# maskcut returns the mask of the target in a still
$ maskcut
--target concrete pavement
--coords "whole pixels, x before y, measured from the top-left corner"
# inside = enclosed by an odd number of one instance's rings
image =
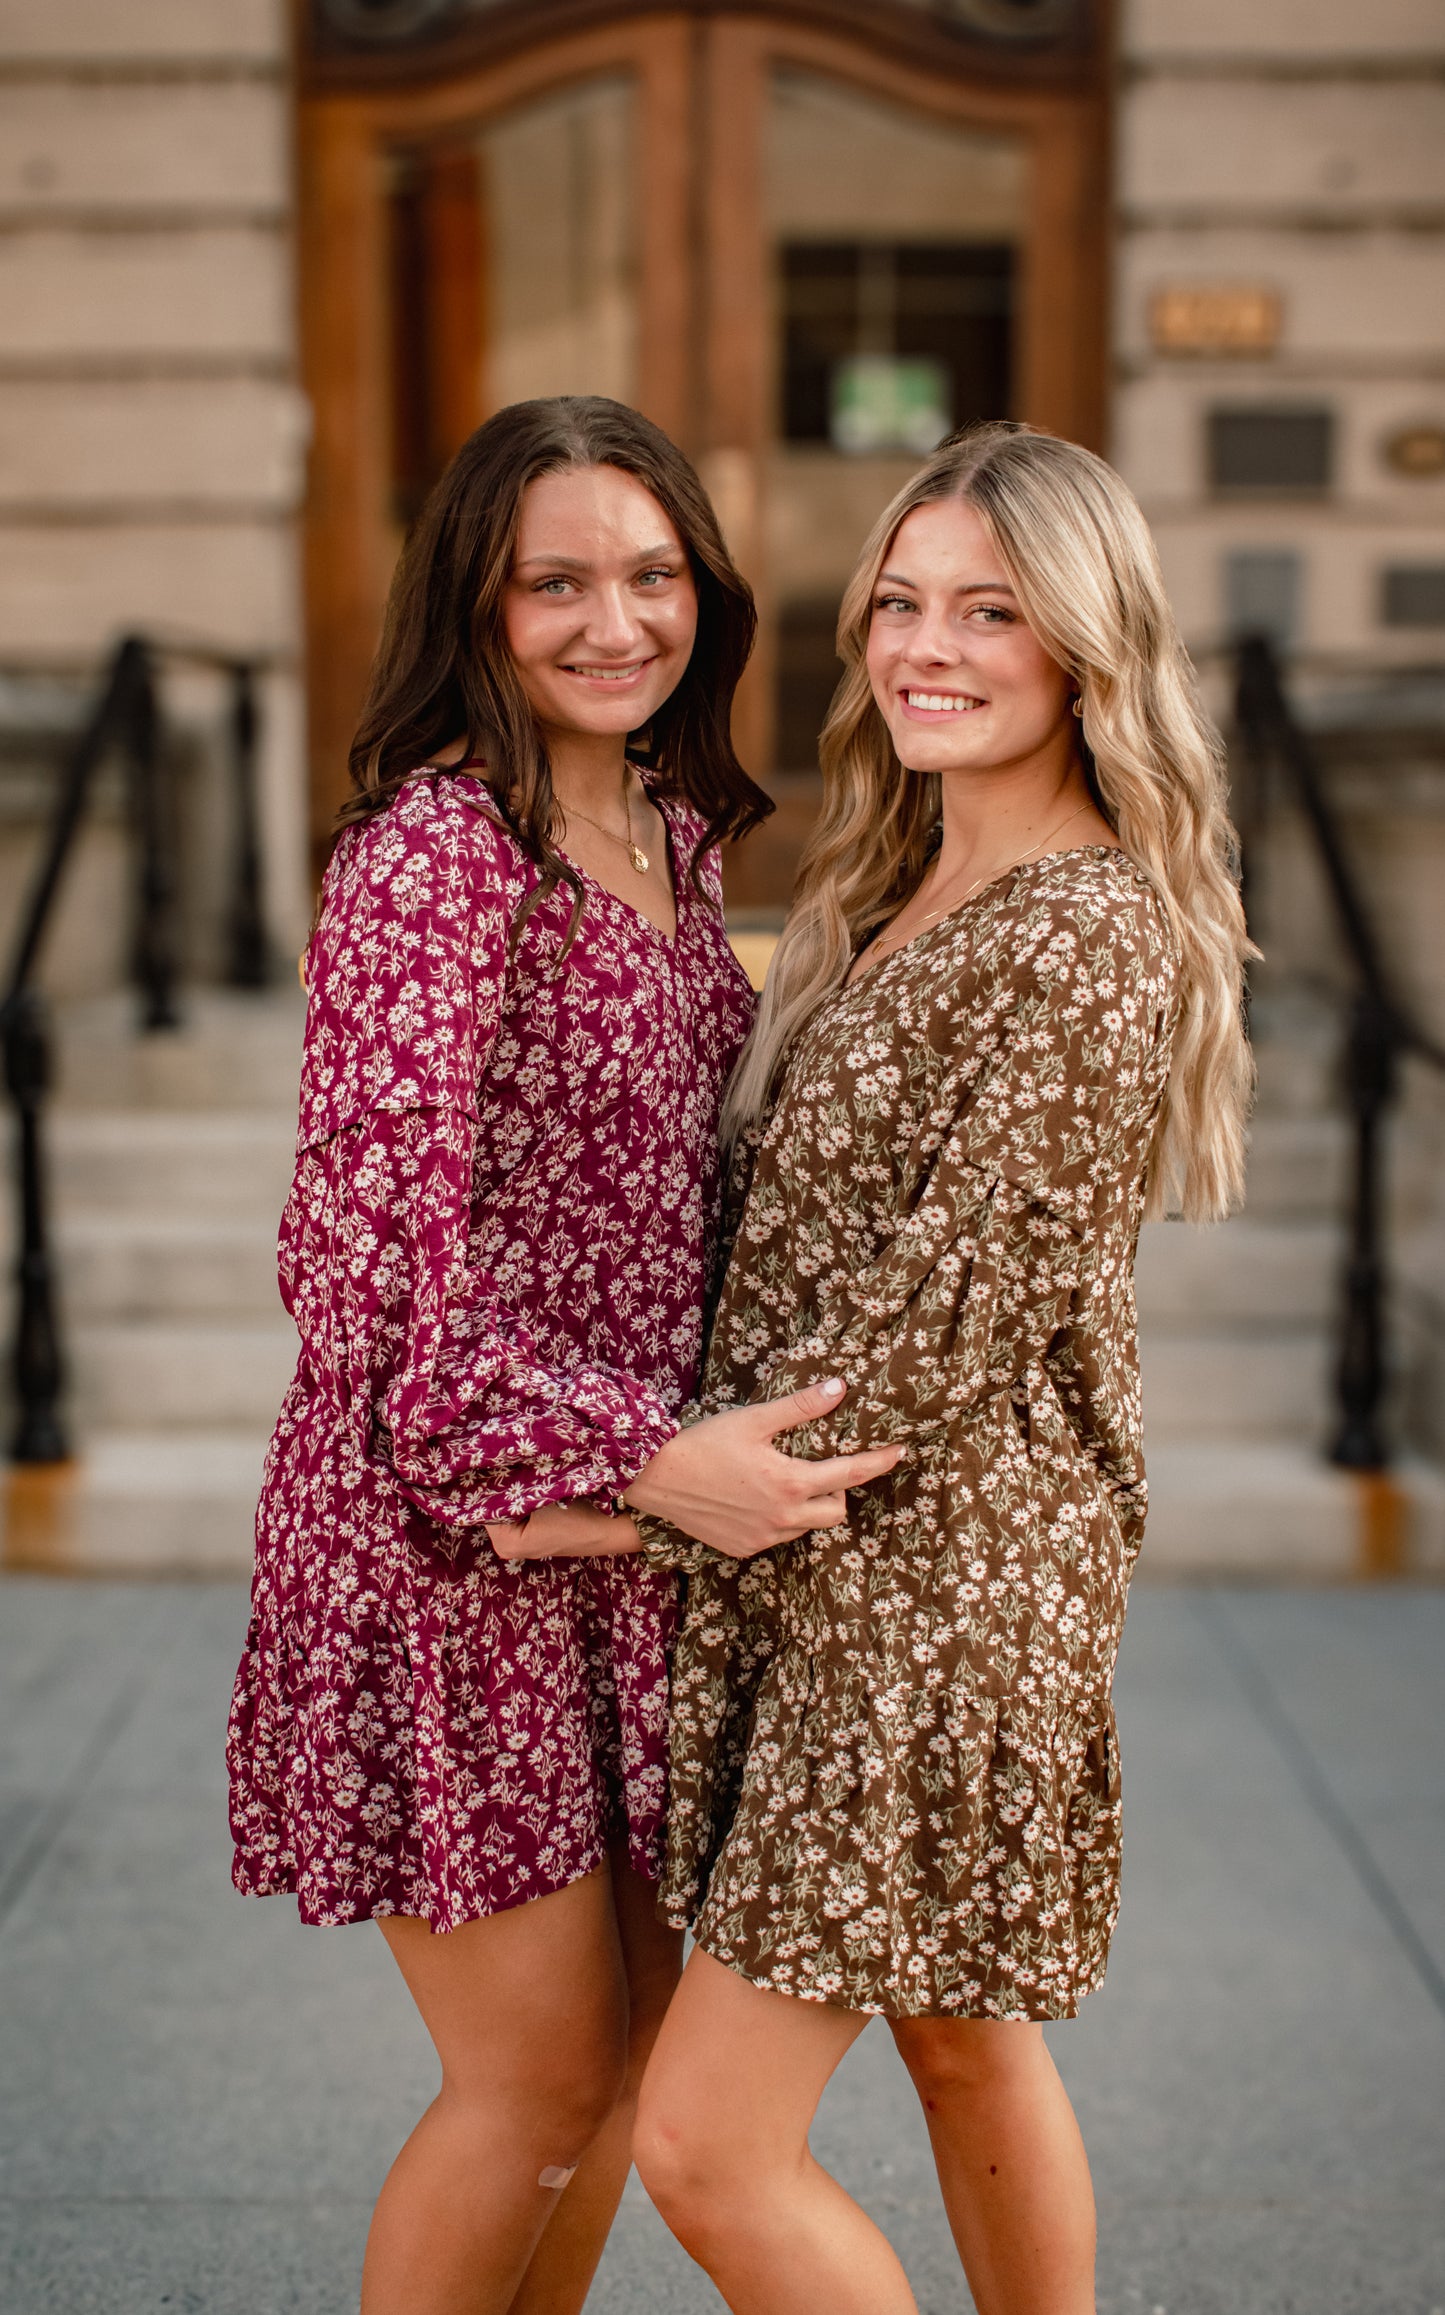
[[[1445,1590],[1153,1591],[1135,1595],[1119,1680],[1127,1797],[1126,1902],[1108,1984],[1077,2024],[1050,2030],[1093,2156],[1101,2210],[1100,2307],[1103,2315],[1434,2315],[1445,2312]],[[219,1740],[246,1605],[236,1585],[91,1586],[16,1577],[0,1582],[0,2309],[17,2315],[352,2315],[370,2199],[434,2078],[429,2048],[373,1931],[304,1932],[288,1904],[247,1902],[230,1892]],[[967,2309],[914,2100],[881,2027],[862,2038],[827,2096],[814,2145],[898,2242],[926,2315]],[[720,2304],[632,2183],[588,2315],[714,2315]]]

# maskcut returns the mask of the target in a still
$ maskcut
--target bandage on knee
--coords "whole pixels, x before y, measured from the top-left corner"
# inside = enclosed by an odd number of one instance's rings
[[[561,2191],[568,2185],[575,2174],[576,2164],[567,2167],[551,2165],[544,2167],[539,2175],[538,2183],[541,2188]]]

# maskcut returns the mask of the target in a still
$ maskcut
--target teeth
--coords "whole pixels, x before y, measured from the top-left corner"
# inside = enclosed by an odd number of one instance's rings
[[[983,703],[970,696],[934,694],[909,691],[904,694],[907,703],[916,709],[934,712],[968,712]]]
[[[636,663],[622,668],[574,666],[570,671],[591,679],[610,680],[620,681],[637,674],[642,663]]]

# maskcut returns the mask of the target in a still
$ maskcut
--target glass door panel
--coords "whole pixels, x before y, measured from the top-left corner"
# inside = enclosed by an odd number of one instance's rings
[[[629,403],[637,400],[637,312],[633,169],[634,93],[630,79],[620,76],[583,84],[511,113],[485,128],[479,141],[487,223],[485,401],[489,410],[526,398],[567,393],[603,394]]]
[[[443,139],[393,151],[389,163],[392,515],[393,551],[451,454],[489,412],[513,401],[575,391],[636,401],[638,323],[634,223],[634,88],[630,75],[616,74],[585,81],[472,126],[450,125]]]
[[[843,584],[876,513],[939,439],[972,418],[1009,415],[1014,405],[1016,278],[1027,227],[1028,155],[1022,137],[948,126],[822,77],[787,68],[770,76],[764,146],[764,196],[776,356],[774,428],[766,475],[766,549],[775,631],[775,791],[780,803],[780,870],[798,847],[817,802],[814,743],[839,672],[831,638]]]

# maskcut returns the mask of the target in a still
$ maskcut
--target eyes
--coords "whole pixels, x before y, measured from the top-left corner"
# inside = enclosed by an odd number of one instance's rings
[[[530,591],[535,595],[560,601],[584,591],[582,582],[574,576],[558,573],[542,577],[533,583]],[[631,584],[651,593],[680,576],[678,567],[662,564],[647,567],[635,574]]]
[[[1003,604],[982,602],[971,605],[962,615],[963,620],[990,627],[1009,626],[1018,623],[1019,614]],[[901,615],[919,613],[920,607],[915,597],[885,590],[874,597],[874,610]]]

